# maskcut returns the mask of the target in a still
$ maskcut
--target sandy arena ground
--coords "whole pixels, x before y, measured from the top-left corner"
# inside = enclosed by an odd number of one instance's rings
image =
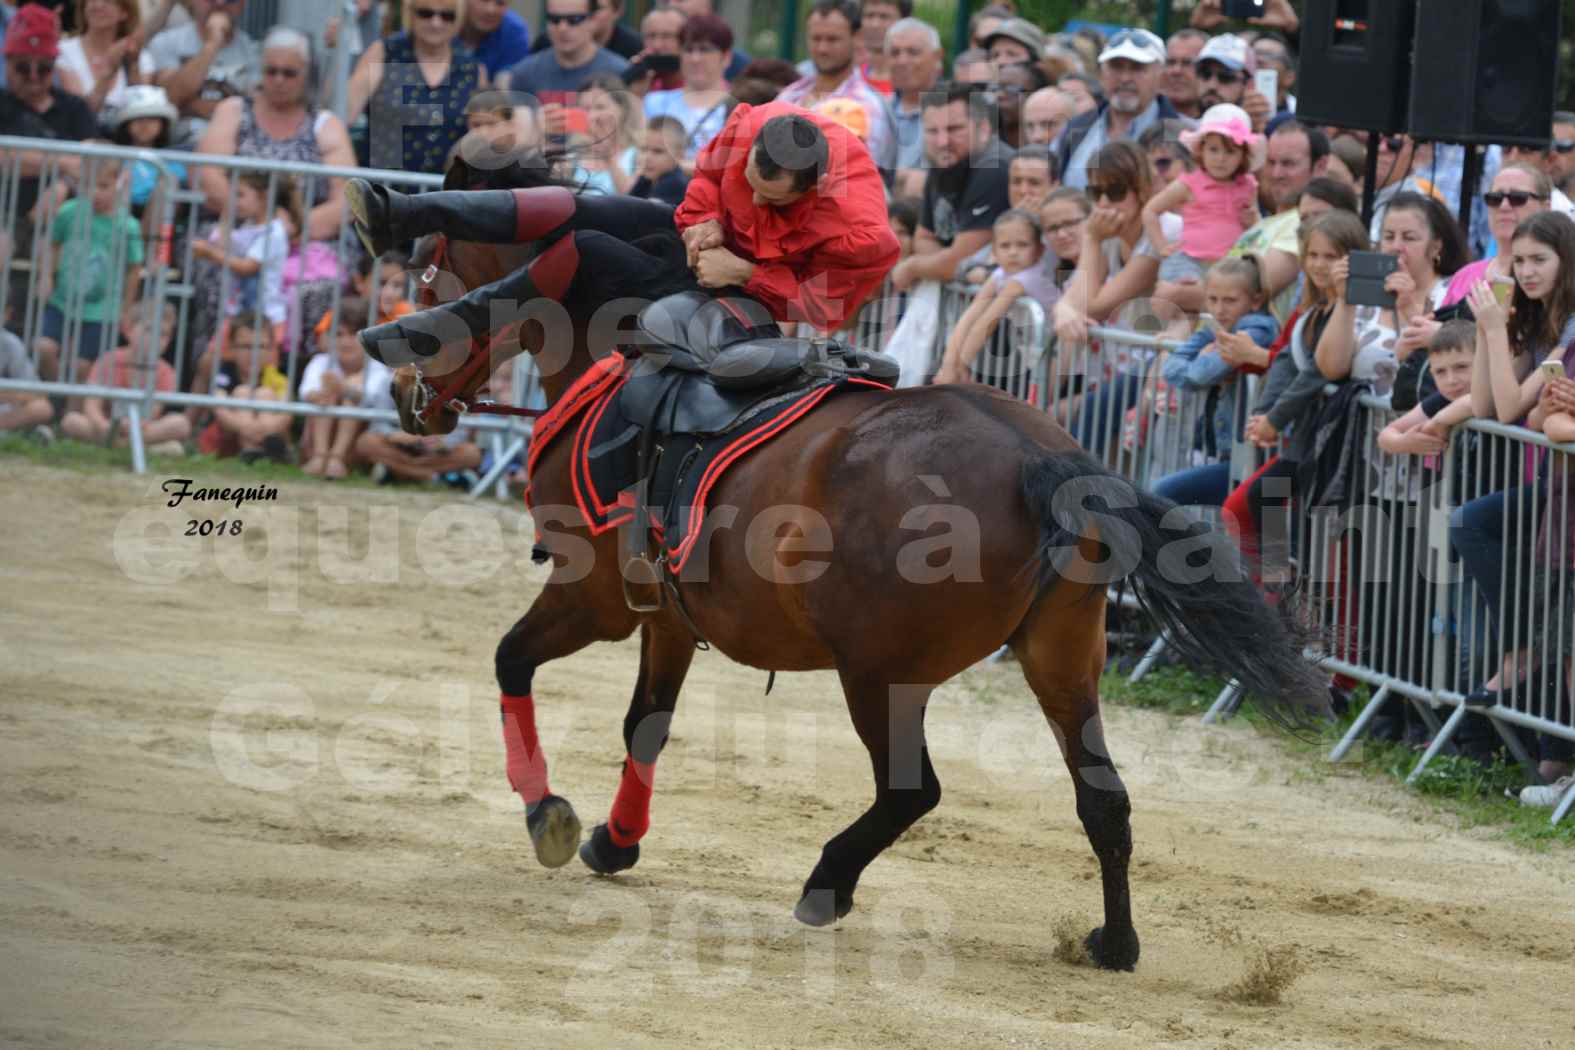
[[[1392,786],[1292,769],[1258,736],[1120,708],[1107,711],[1108,733],[1134,798],[1137,855],[1132,879],[1143,955],[1136,975],[1112,975],[1055,960],[1053,926],[1070,915],[1081,934],[1100,919],[1098,877],[1051,735],[1012,667],[976,669],[940,692],[929,719],[943,805],[866,873],[853,914],[832,932],[800,928],[789,912],[822,843],[867,805],[870,776],[831,675],[783,675],[765,698],[765,676],[708,653],[697,658],[658,777],[653,827],[640,866],[613,881],[537,867],[504,775],[490,660],[496,637],[527,606],[541,581],[515,507],[465,511],[441,497],[299,483],[237,514],[166,508],[155,479],[0,463],[0,658],[5,669],[0,730],[0,1043],[35,1046],[196,1047],[444,1046],[647,1047],[1568,1047],[1575,940],[1570,857],[1534,855],[1445,825]],[[619,729],[638,663],[634,643],[596,647],[544,669],[536,686],[554,788],[574,801],[587,825],[605,818],[622,753]],[[1293,950],[1307,968],[1278,1006],[1246,1006],[1220,997],[1260,948]],[[191,517],[245,520],[243,537],[180,537]]]

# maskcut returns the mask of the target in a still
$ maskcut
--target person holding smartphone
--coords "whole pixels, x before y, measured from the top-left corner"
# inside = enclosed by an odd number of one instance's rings
[[[595,18],[604,0],[545,0],[546,31],[550,46],[525,58],[500,75],[499,86],[505,89],[531,94],[540,102],[542,120],[549,141],[563,142],[572,130],[570,123],[584,120],[583,110],[571,114],[576,105],[576,94],[591,78],[606,74],[621,75],[629,64],[625,58],[597,44],[595,37]]]
[[[1391,391],[1398,364],[1396,349],[1399,333],[1414,319],[1439,306],[1447,289],[1447,280],[1466,260],[1464,237],[1447,209],[1436,199],[1416,193],[1401,193],[1392,198],[1382,218],[1379,250],[1396,258],[1398,265],[1384,280],[1383,289],[1395,297],[1393,308],[1354,305],[1347,296],[1352,264],[1348,255],[1330,265],[1340,298],[1316,349],[1318,368],[1329,381],[1353,379],[1371,382],[1377,395],[1385,396]]]
[[[720,131],[727,120],[730,98],[723,72],[731,61],[733,34],[727,23],[716,15],[702,14],[689,18],[680,32],[680,70],[684,81],[681,89],[648,92],[644,100],[644,115],[648,121],[666,115],[676,119],[685,127],[685,142],[681,164],[686,175],[693,173],[695,157]]]

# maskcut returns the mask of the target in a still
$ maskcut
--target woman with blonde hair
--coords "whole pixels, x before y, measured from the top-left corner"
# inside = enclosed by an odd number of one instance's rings
[[[81,88],[81,93],[92,112],[111,114],[123,104],[128,85],[150,83],[154,70],[153,59],[142,49],[141,14],[137,0],[76,0],[77,23],[81,28],[80,34],[61,40],[57,61],[58,66],[74,75]]]
[[[490,86],[486,69],[458,37],[465,18],[465,0],[406,0],[403,8],[405,29],[369,45],[349,78],[348,120],[353,123],[370,104],[370,166],[443,175],[450,152],[467,131],[466,108],[471,95]],[[398,117],[402,114],[423,114],[419,121],[410,116]]]
[[[588,142],[577,152],[575,178],[587,191],[611,194],[626,194],[633,183],[638,156],[639,122],[643,112],[639,101],[617,75],[601,75],[591,79],[579,93],[579,102],[587,110]]]

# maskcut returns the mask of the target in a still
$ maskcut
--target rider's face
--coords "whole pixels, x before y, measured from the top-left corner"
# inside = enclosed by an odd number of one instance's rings
[[[753,202],[755,206],[788,206],[803,197],[805,191],[794,191],[793,186],[793,175],[785,172],[772,179],[767,179],[762,176],[756,164],[756,158],[751,151],[745,170],[745,176],[753,191]]]

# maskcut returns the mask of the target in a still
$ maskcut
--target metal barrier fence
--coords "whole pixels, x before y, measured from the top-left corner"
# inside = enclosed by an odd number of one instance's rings
[[[1361,398],[1356,478],[1347,509],[1301,508],[1294,499],[1285,520],[1286,550],[1324,647],[1308,656],[1371,687],[1371,697],[1329,757],[1340,761],[1385,711],[1402,722],[1414,716],[1427,745],[1407,777],[1413,783],[1433,759],[1454,743],[1475,709],[1489,732],[1535,775],[1536,766],[1518,729],[1538,733],[1544,755],[1566,757],[1575,750],[1575,724],[1570,699],[1575,683],[1575,452],[1524,428],[1475,419],[1457,428],[1443,456],[1428,458],[1385,452],[1377,437],[1393,416],[1384,400]],[[1256,377],[1237,378],[1231,441],[1208,449],[1209,393],[1165,381],[1165,356],[1182,344],[1176,339],[1111,327],[1092,327],[1085,346],[1023,344],[1031,324],[1002,328],[976,364],[974,378],[1004,388],[1054,414],[1090,451],[1133,481],[1149,487],[1181,470],[1214,462],[1228,468],[1231,489],[1246,480],[1268,457],[1241,437],[1256,392]],[[945,290],[930,374],[938,369],[942,345],[973,289],[956,283]],[[1463,573],[1451,543],[1451,519],[1461,543],[1485,533],[1486,575]],[[1498,674],[1506,690],[1497,704],[1468,708],[1466,695]],[[1213,722],[1241,701],[1241,689],[1230,682],[1204,719]],[[1164,648],[1164,637],[1155,640],[1132,675],[1140,678]],[[1553,810],[1555,824],[1575,806],[1573,787]]]
[[[1531,763],[1516,727],[1544,735],[1553,753],[1575,741],[1568,689],[1575,644],[1572,453],[1527,430],[1479,420],[1460,428],[1438,464],[1387,453],[1376,443],[1387,407],[1369,398],[1360,407],[1360,486],[1346,511],[1298,508],[1288,519],[1297,568],[1327,647],[1315,656],[1331,669],[1372,685],[1374,695],[1330,757],[1340,759],[1393,698],[1411,707],[1432,739],[1412,779],[1467,725],[1466,694],[1498,673],[1507,691],[1482,713],[1513,755]],[[298,398],[239,400],[214,393],[226,358],[255,389],[267,363],[260,343],[220,355],[214,336],[244,283],[229,266],[204,268],[198,244],[209,237],[234,248],[237,210],[273,215],[290,182],[316,207],[336,201],[341,180],[358,175],[418,189],[439,184],[434,176],[0,137],[1,262],[0,311],[21,311],[24,352],[38,379],[0,379],[0,389],[110,402],[114,413],[106,442],[123,428],[137,471],[145,470],[144,441],[164,408],[227,408],[398,423],[392,407],[311,404]],[[1234,437],[1227,448],[1209,447],[1211,393],[1166,382],[1165,357],[1180,344],[1157,318],[1145,328],[1094,327],[1085,346],[1059,346],[1049,337],[1043,307],[1025,296],[1016,302],[973,363],[973,376],[1043,408],[1079,437],[1085,448],[1136,483],[1148,486],[1206,462],[1227,465],[1233,485],[1257,468],[1258,451],[1239,439],[1253,384],[1237,380]],[[306,251],[296,252],[293,293],[263,305],[285,334],[278,362],[289,391],[297,390],[315,316],[336,315],[361,249],[340,214],[312,285]],[[907,311],[908,298],[887,288],[850,326],[847,334],[861,346],[885,350]],[[495,466],[471,494],[490,488],[524,446],[529,424],[487,416],[466,423],[492,440]],[[942,290],[926,379],[938,370],[942,347],[975,289],[951,283]],[[514,404],[540,403],[539,383],[530,359],[521,358],[511,381]],[[117,355],[112,342],[123,307],[146,320],[135,347]],[[118,194],[121,181],[139,182],[145,192],[142,217],[134,219]],[[1450,538],[1453,516],[1457,543],[1472,549],[1476,575],[1459,573]],[[1210,710],[1210,721],[1231,709],[1241,694],[1231,685]],[[180,348],[173,365],[157,365],[171,336]],[[1164,643],[1159,639],[1134,674],[1146,671]],[[1575,805],[1573,790],[1555,811],[1555,821]],[[190,189],[181,183],[180,166],[197,169]]]
[[[105,400],[110,408],[110,431],[74,418],[67,433],[129,444],[135,472],[146,471],[145,438],[189,437],[177,423],[159,424],[164,409],[230,409],[398,425],[393,403],[318,405],[296,396],[242,399],[217,393],[232,377],[234,387],[257,390],[269,366],[275,364],[287,391],[297,392],[319,317],[335,318],[365,255],[342,207],[333,215],[343,181],[357,175],[414,190],[437,187],[442,179],[422,174],[6,137],[0,137],[0,212],[7,232],[0,241],[0,316],[14,320],[33,379],[0,378],[0,388],[61,398],[80,416],[83,401]],[[288,259],[277,266],[277,289],[263,284],[266,274],[239,275],[233,265],[207,259],[201,244],[214,244],[232,258],[267,254],[278,246],[273,220],[294,194],[307,206],[302,219],[319,235],[290,238]],[[464,420],[472,435],[491,443],[495,469],[471,489],[474,497],[490,487],[503,496],[498,478],[523,447],[529,424],[516,418],[485,416]],[[243,307],[261,313],[281,338],[272,360],[257,330],[249,347],[227,345],[224,323]],[[512,402],[529,406],[541,397],[533,363],[528,360],[513,371]],[[116,353],[121,317],[128,310],[142,322],[135,347]],[[376,309],[376,261],[367,295]]]

